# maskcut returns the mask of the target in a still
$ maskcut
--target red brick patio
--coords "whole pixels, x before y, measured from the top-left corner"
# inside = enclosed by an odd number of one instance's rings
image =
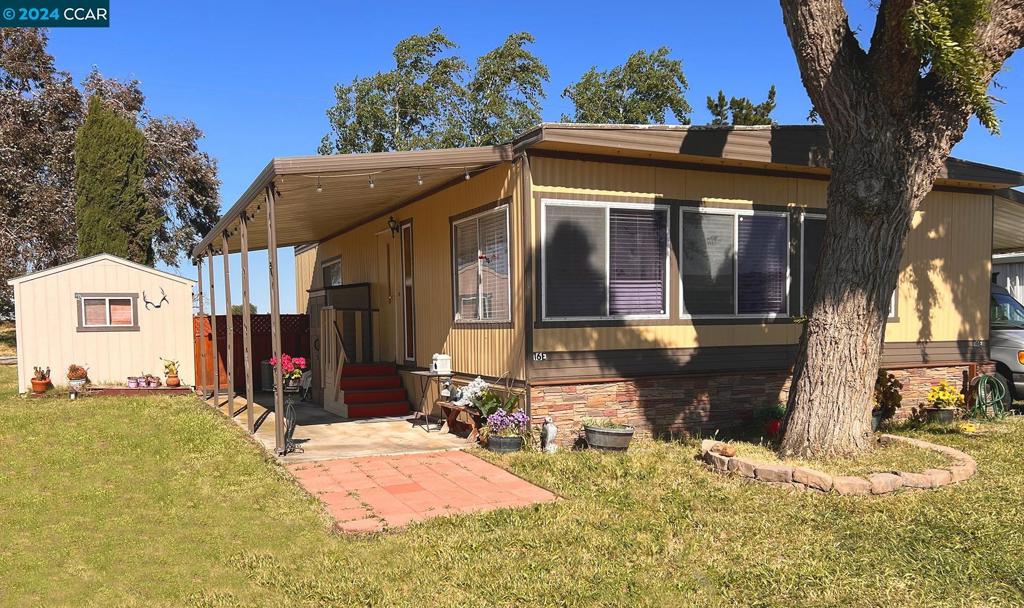
[[[400,527],[435,516],[480,512],[506,507],[517,507],[556,500],[555,495],[481,459],[461,451],[427,453],[328,460],[292,464],[286,466],[305,489],[323,502],[334,519],[339,530],[350,533],[371,532]]]

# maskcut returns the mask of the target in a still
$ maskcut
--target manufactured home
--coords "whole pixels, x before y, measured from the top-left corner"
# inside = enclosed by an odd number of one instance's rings
[[[348,361],[385,363],[401,380],[354,392],[341,411],[350,417],[388,415],[431,406],[435,388],[413,372],[428,368],[435,353],[449,354],[457,383],[479,376],[519,393],[534,422],[550,415],[566,429],[591,416],[615,416],[655,435],[725,428],[744,422],[756,407],[784,400],[818,259],[827,209],[829,145],[821,126],[710,127],[542,124],[505,146],[274,159],[194,252],[197,256],[242,250],[239,229],[243,223],[247,248],[295,246],[296,306],[309,315],[313,339],[314,398],[331,400],[339,380],[331,371],[339,343]],[[987,364],[991,254],[1024,247],[1019,221],[1024,206],[1006,190],[1024,184],[1021,172],[950,158],[914,219],[886,329],[882,364],[904,380],[904,404],[917,405],[929,385],[943,377],[962,382],[964,374]]]

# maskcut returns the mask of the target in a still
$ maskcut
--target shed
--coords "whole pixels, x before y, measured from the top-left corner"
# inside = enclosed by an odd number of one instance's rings
[[[142,265],[108,254],[101,254],[10,280],[14,290],[18,364],[19,392],[26,392],[35,366],[50,367],[55,384],[62,384],[68,365],[77,364],[88,367],[90,380],[96,384],[124,383],[128,377],[149,373],[162,376],[162,358],[180,361],[179,374],[182,385],[194,385],[194,357],[192,327],[192,280]]]

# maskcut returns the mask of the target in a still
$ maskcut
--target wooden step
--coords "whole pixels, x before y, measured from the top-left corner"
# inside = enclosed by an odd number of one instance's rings
[[[395,416],[400,416],[409,414],[411,410],[410,404],[406,401],[398,402],[378,403],[352,404],[348,406],[348,418],[369,418]]]
[[[381,376],[397,376],[397,370],[394,364],[384,363],[346,363],[342,369],[342,378],[352,377]]]
[[[344,398],[346,404],[386,403],[390,402],[407,401],[407,394],[405,388],[370,389],[346,390]]]
[[[347,391],[354,390],[377,389],[385,389],[402,387],[402,382],[401,377],[396,374],[387,376],[362,376],[342,377],[340,384],[341,389]]]

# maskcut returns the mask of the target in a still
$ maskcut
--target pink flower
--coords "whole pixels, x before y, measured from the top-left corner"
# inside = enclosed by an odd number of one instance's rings
[[[277,362],[276,357],[271,357],[269,360],[269,364],[272,366],[276,366]]]
[[[307,364],[305,357],[296,357],[291,360],[296,368],[301,369],[305,369]]]

